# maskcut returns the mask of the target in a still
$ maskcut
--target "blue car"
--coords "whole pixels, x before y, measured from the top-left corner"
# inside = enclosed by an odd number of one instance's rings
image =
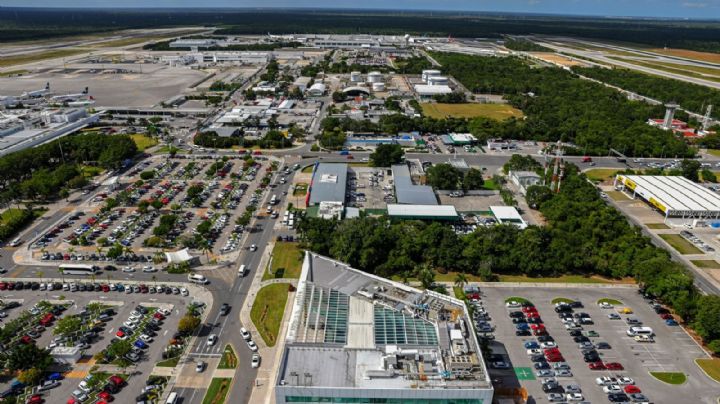
[[[61,373],[59,373],[55,372],[57,373],[53,373],[48,376],[47,380],[52,381],[58,381],[63,379],[63,377]]]
[[[146,349],[149,347],[146,343],[141,340],[137,340],[134,342],[134,346],[141,349]]]
[[[540,345],[535,341],[529,341],[524,344],[525,349],[539,349],[540,347]]]
[[[666,325],[671,326],[678,326],[678,322],[676,320],[672,319],[669,319],[665,320]]]
[[[528,330],[530,328],[528,324],[526,323],[518,323],[520,324],[516,324],[516,330]]]

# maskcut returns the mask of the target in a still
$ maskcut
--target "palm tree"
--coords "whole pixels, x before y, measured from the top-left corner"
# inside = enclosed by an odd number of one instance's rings
[[[102,255],[102,254],[104,251],[103,247],[99,245],[96,246],[96,251],[98,255]]]
[[[435,278],[435,274],[433,269],[427,264],[421,264],[417,269],[417,276],[421,283],[424,289],[430,289],[434,282]]]
[[[203,238],[199,245],[200,249],[205,255],[207,260],[209,261],[209,254],[212,250],[210,244],[207,239]]]
[[[123,251],[124,254],[127,255],[132,255],[134,252],[131,247],[131,246],[127,245],[129,246],[124,246]]]
[[[455,278],[455,282],[454,283],[455,287],[462,289],[468,284],[468,279],[465,273],[458,273]]]

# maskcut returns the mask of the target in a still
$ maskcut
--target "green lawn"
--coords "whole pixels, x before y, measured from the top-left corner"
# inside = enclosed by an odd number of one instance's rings
[[[288,295],[288,289],[289,285],[285,283],[267,285],[259,290],[257,294],[251,310],[251,318],[266,344],[271,347],[276,344],[279,331]]]
[[[518,302],[522,304],[525,303],[533,303],[528,300],[528,299],[521,297],[516,296],[512,296],[505,299],[505,303],[508,303],[512,301]]]
[[[661,381],[669,384],[678,385],[686,383],[687,378],[685,374],[680,372],[649,372],[652,376]]]
[[[720,149],[709,149],[708,148],[707,153],[717,157],[720,157]]]
[[[228,343],[225,347],[220,361],[217,369],[236,369],[238,362],[237,357],[232,347]]]
[[[157,140],[151,137],[140,134],[132,134],[129,135],[136,145],[139,152],[141,152],[149,148],[158,144]]]
[[[152,153],[157,154],[169,154],[171,150],[175,150],[177,154],[183,154],[185,151],[174,146],[173,146],[164,145],[159,147]]]
[[[293,196],[305,196],[307,193],[308,188],[308,184],[306,183],[300,183],[296,184],[294,189],[293,192]]]
[[[627,195],[620,191],[609,191],[605,193],[611,198],[616,201],[621,201],[630,199]]]
[[[1,225],[10,221],[15,220],[20,217],[23,211],[22,209],[13,208],[9,208],[0,214],[0,225]]]
[[[621,169],[611,169],[598,168],[594,169],[590,169],[584,172],[584,173],[590,180],[598,182],[609,180],[613,178],[617,172],[622,171]]]
[[[298,279],[300,275],[303,260],[302,251],[296,242],[276,242],[272,254],[272,264],[270,270],[264,273],[262,280],[277,278],[289,278]]]
[[[699,268],[708,269],[720,269],[720,263],[714,260],[692,260],[691,262]]]
[[[83,165],[80,168],[82,175],[88,178],[94,177],[101,174],[101,173],[105,170],[100,167]]]
[[[669,244],[681,254],[685,255],[692,254],[702,254],[702,251],[696,247],[691,243],[678,234],[663,234],[658,235]]]
[[[314,168],[314,165],[308,165],[310,166],[303,167],[301,171],[303,173],[312,173]]]
[[[483,189],[490,190],[497,190],[501,189],[501,186],[497,184],[491,179],[486,179],[484,180]]]
[[[459,118],[465,118],[484,117],[497,120],[504,120],[513,117],[519,118],[523,115],[521,111],[508,104],[490,104],[470,103],[454,104],[432,103],[422,103],[421,107],[424,115],[438,119],[443,119],[449,116]]]
[[[540,277],[536,278],[523,275],[500,275],[499,278],[500,282],[511,282],[534,283],[594,283],[599,284],[614,283],[609,280],[597,277],[590,277],[579,275],[564,275],[557,277]]]
[[[552,299],[551,303],[553,304],[562,303],[569,303],[567,304],[574,302],[574,300],[572,299],[567,298],[563,297],[559,297]]]
[[[649,229],[669,229],[670,227],[663,223],[649,223],[645,224]]]
[[[454,296],[458,299],[463,300],[465,299],[465,294],[463,290],[463,288],[454,286],[456,287],[453,287]]]
[[[608,303],[614,306],[619,306],[623,305],[623,302],[615,299],[607,298],[601,298],[603,299],[599,299],[597,302],[598,305],[602,303]]]
[[[696,364],[710,377],[717,382],[720,382],[720,359],[716,358],[705,358],[701,359],[696,359]]]
[[[201,404],[224,404],[226,397],[231,385],[232,379],[230,378],[213,378],[208,388],[205,396]]]

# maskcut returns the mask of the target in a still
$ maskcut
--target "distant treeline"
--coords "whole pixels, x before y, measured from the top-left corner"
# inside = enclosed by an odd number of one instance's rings
[[[42,38],[134,28],[156,28],[199,25],[224,27],[215,34],[265,34],[269,31],[275,33],[338,33],[401,34],[499,38],[503,35],[524,35],[533,34],[564,35],[625,42],[631,40],[636,43],[660,47],[665,46],[715,52],[720,52],[719,23],[715,21],[670,21],[554,16],[534,16],[514,14],[450,13],[407,13],[372,11],[365,12],[328,10],[261,11],[202,9],[143,10],[131,9],[58,9],[2,8],[0,12],[0,42]]]

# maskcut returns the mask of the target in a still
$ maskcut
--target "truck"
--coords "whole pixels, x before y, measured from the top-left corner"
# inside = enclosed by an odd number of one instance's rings
[[[592,158],[589,156],[583,156],[582,161],[583,163],[587,163],[592,162]]]

